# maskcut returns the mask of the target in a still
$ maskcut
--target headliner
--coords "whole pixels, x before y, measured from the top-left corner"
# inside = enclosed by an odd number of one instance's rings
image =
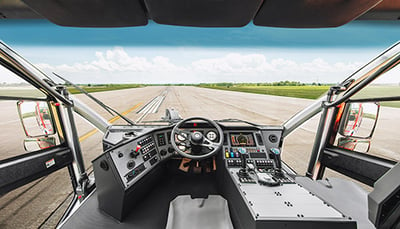
[[[150,19],[160,24],[203,27],[242,27],[252,22],[258,26],[298,28],[314,28],[335,27],[343,25],[353,20],[398,20],[400,16],[400,1],[394,0],[276,0],[128,0],[84,0],[3,0],[0,4],[0,17],[14,19],[44,18],[58,25],[77,27],[112,27],[143,26],[147,25]]]

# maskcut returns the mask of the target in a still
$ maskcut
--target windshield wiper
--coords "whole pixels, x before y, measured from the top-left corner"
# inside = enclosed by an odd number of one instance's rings
[[[227,119],[215,120],[213,121],[220,122],[230,122],[234,123],[239,122],[248,124],[254,126],[261,126],[258,124],[247,121],[238,119],[234,119],[230,118],[231,119]]]
[[[87,96],[95,102],[109,113],[114,116],[115,115],[119,116],[120,118],[124,120],[131,125],[136,125],[135,123],[123,115],[121,114],[111,107],[105,104],[90,94],[85,90],[77,85],[76,85],[68,80],[57,74],[53,72],[54,75],[62,80],[66,83],[69,84]]]

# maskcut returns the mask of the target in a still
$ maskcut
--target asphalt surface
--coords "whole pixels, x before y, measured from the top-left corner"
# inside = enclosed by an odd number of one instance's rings
[[[261,124],[279,125],[305,107],[313,102],[313,100],[301,99],[225,91],[192,87],[155,87],[151,87],[94,93],[97,98],[121,112],[134,121],[139,120],[143,121],[160,120],[164,115],[165,109],[172,107],[179,111],[181,117],[201,116],[212,119],[237,118]],[[51,228],[55,226],[60,215],[68,204],[67,196],[72,192],[67,170],[63,169],[55,173],[35,181],[7,194],[0,198],[0,228]],[[305,174],[318,122],[317,116],[286,138],[283,151],[283,160],[300,174]],[[16,101],[8,102],[0,102],[3,111],[2,113],[0,138],[1,160],[23,152],[22,142],[24,135],[16,111]],[[399,115],[400,109],[390,108],[382,108],[381,115],[372,145],[371,153],[378,153],[399,160],[399,154],[395,153],[398,148],[395,131],[400,128],[400,122],[393,122]],[[102,153],[102,133],[96,131],[80,117],[76,116],[76,120],[86,167],[90,170],[92,160]],[[115,124],[124,124],[123,120],[114,118],[83,95],[76,95],[77,98],[86,103],[96,111]],[[147,104],[149,113],[138,112]],[[334,176],[334,172],[328,174]]]

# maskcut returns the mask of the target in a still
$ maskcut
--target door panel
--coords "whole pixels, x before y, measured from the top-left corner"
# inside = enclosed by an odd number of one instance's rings
[[[71,150],[67,147],[61,145],[49,149],[26,154],[0,161],[0,195],[2,195],[13,189],[17,188],[43,176],[47,175],[72,163],[73,157]]]
[[[322,154],[321,160],[321,164],[324,166],[334,170],[370,186],[371,186],[384,174],[395,165],[395,162],[374,156],[340,149],[334,148],[329,148],[324,150]]]

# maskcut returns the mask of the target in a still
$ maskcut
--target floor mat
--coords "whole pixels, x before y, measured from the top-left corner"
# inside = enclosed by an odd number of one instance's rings
[[[185,229],[189,228],[194,229],[234,229],[230,218],[228,204],[225,199],[218,195],[211,195],[206,198],[199,198],[193,199],[188,195],[183,195],[175,198],[170,204],[167,224],[166,229]]]

